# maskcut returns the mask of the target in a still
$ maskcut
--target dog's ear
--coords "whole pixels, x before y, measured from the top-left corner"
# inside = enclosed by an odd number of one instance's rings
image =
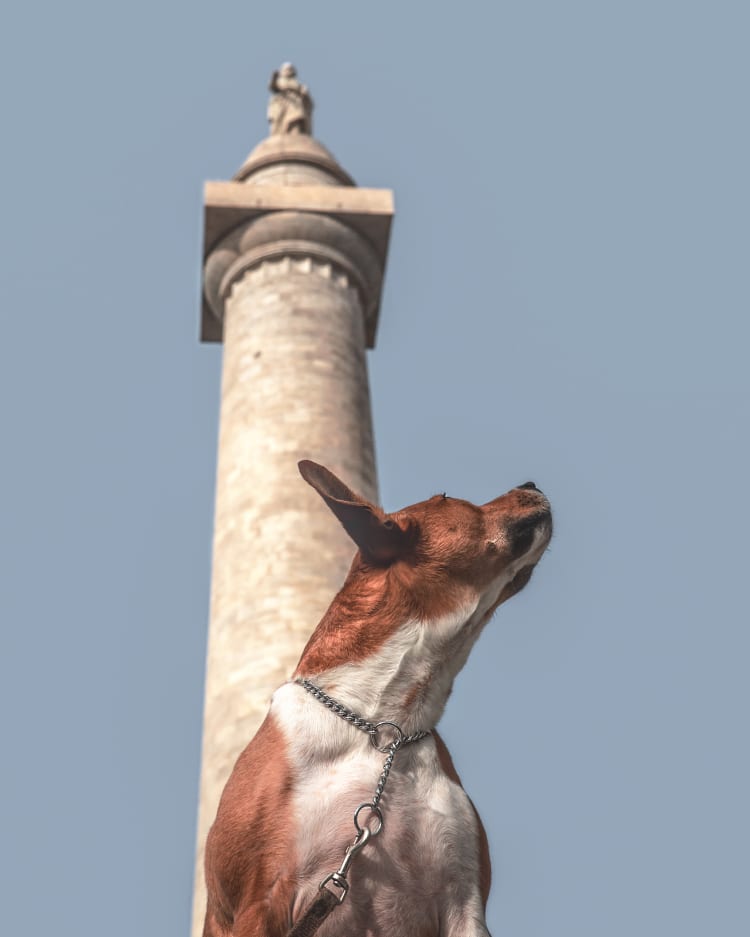
[[[348,534],[358,547],[367,561],[375,565],[387,565],[403,555],[411,540],[412,531],[409,525],[386,515],[382,510],[355,493],[329,470],[323,466],[309,460],[303,460],[298,463],[299,470],[305,481],[315,489],[338,519]]]

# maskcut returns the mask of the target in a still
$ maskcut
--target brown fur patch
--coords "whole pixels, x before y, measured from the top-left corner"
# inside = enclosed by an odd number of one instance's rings
[[[285,751],[284,739],[273,717],[269,714],[252,741],[240,756],[222,795],[216,819],[209,833],[206,849],[206,878],[208,897],[205,936],[210,937],[284,937],[291,926],[291,912],[295,889],[295,859],[292,841],[293,821],[291,799],[293,777]]]

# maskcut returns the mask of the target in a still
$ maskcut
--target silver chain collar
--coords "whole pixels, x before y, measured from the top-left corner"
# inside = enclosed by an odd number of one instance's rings
[[[346,876],[350,865],[355,856],[368,842],[371,838],[378,835],[383,829],[383,817],[379,804],[389,777],[396,754],[404,745],[424,739],[432,733],[423,729],[407,736],[396,723],[389,721],[374,723],[359,716],[347,707],[328,695],[320,688],[303,677],[294,681],[336,715],[368,735],[371,743],[377,750],[387,755],[372,801],[360,804],[354,814],[354,823],[357,835],[353,843],[347,847],[343,862],[337,871],[329,874],[320,884],[319,888],[323,889],[329,882],[340,889],[341,893],[338,897],[339,903],[343,903],[349,888]],[[387,728],[393,731],[393,740],[385,745],[380,744],[380,733]],[[362,825],[359,818],[362,810],[369,810],[374,821],[372,826],[368,825],[370,819]]]
[[[431,734],[428,730],[422,730],[406,736],[398,725],[390,721],[382,721],[378,723],[374,723],[356,715],[353,711],[325,693],[321,688],[304,678],[298,678],[296,682],[338,716],[368,734],[374,747],[384,753],[390,751],[392,743],[383,747],[379,746],[377,737],[381,728],[387,726],[395,730],[394,742],[398,742],[398,747],[424,738]]]

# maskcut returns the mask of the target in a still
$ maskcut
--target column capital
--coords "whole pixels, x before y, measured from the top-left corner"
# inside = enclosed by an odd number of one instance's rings
[[[324,185],[302,186],[247,185],[239,182],[208,182],[205,187],[204,264],[201,337],[203,341],[222,341],[224,303],[234,283],[248,271],[267,261],[284,257],[308,258],[321,264],[329,264],[346,274],[350,283],[358,288],[365,311],[367,347],[374,347],[393,207],[393,193],[389,190]]]

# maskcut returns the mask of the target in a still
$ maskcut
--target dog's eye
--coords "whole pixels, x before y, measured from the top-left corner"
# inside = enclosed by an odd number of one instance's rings
[[[388,519],[384,521],[382,526],[386,529],[390,530],[394,528],[395,524],[393,520],[389,519]]]

